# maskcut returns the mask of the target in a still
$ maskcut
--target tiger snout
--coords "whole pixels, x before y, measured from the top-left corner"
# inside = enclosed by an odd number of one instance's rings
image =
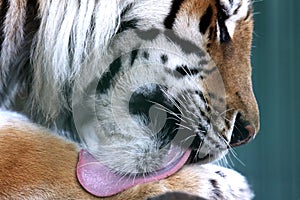
[[[248,143],[249,142],[253,139],[256,133],[256,130],[254,126],[249,122],[244,120],[241,114],[239,113],[238,113],[236,118],[234,128],[231,137],[230,141],[230,145],[233,147]]]

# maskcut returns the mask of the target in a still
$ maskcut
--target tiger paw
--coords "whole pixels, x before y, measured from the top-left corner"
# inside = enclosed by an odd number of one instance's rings
[[[142,185],[134,187],[135,191],[143,191],[147,193],[147,196],[152,197],[149,199],[156,197],[160,194],[168,192],[174,192],[174,191],[186,193],[197,197],[212,200],[248,200],[253,199],[254,195],[249,186],[246,179],[240,174],[234,170],[222,167],[212,164],[207,164],[205,165],[191,165],[185,167],[177,173],[166,179],[160,181]]]

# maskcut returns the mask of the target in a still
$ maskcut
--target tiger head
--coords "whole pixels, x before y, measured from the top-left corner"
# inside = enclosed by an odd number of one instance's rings
[[[172,1],[171,6],[150,7],[149,12],[157,11],[154,15],[157,20],[149,21],[149,15],[148,10],[141,14],[140,8],[145,8],[146,2],[135,2],[127,6],[122,13],[121,24],[117,34],[112,40],[108,49],[111,55],[107,57],[106,68],[88,86],[95,95],[89,94],[81,99],[88,99],[82,108],[82,104],[73,106],[75,124],[98,124],[90,126],[97,127],[94,131],[85,127],[78,131],[88,150],[104,164],[114,171],[123,175],[135,176],[157,173],[161,173],[161,169],[172,168],[179,163],[184,163],[189,156],[192,162],[207,163],[223,157],[231,147],[246,143],[253,138],[259,129],[259,115],[258,108],[252,89],[250,55],[253,25],[251,2],[247,0],[221,1],[209,0],[193,0],[191,1]],[[95,96],[92,104],[89,96]],[[95,117],[91,117],[91,113],[95,113]],[[87,114],[83,114],[85,109]]]
[[[173,29],[184,37],[187,35],[190,41],[194,38],[194,42],[206,50],[215,64],[222,79],[224,86],[225,93],[223,97],[219,96],[220,100],[226,102],[226,112],[222,114],[226,124],[226,132],[223,136],[232,146],[236,146],[245,143],[256,134],[259,129],[259,115],[257,103],[253,94],[251,76],[251,69],[250,56],[252,37],[253,26],[251,1],[247,0],[241,1],[230,1],[223,0],[219,1],[190,1],[182,3],[182,9],[178,13],[178,17],[173,24]],[[195,33],[196,27],[203,37],[196,37]],[[210,97],[209,101],[213,101],[214,97]],[[186,16],[195,16],[189,18]],[[219,82],[214,83],[219,85]],[[186,21],[186,23],[181,22]]]

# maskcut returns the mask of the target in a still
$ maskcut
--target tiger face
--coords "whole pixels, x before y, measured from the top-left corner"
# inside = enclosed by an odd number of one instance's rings
[[[123,189],[135,184],[163,178],[179,170],[186,161],[204,163],[211,162],[224,156],[230,148],[248,142],[259,131],[259,116],[258,107],[252,90],[250,54],[253,26],[251,0],[145,0],[139,1],[126,0],[122,1],[97,1],[83,2],[71,1],[49,2],[39,1],[38,5],[27,4],[40,17],[14,21],[0,18],[5,26],[21,26],[27,28],[23,34],[31,33],[17,39],[20,29],[12,33],[3,28],[2,37],[11,37],[11,40],[1,40],[1,75],[3,79],[0,90],[10,94],[0,95],[0,102],[8,107],[15,107],[9,103],[21,98],[21,111],[37,122],[54,129],[59,133],[74,140],[87,150],[82,152],[79,163],[84,167],[87,161],[91,164],[91,153],[95,159],[100,172],[106,172],[109,181],[125,176]],[[19,57],[16,52],[23,46],[27,47]],[[11,73],[14,68],[18,69],[18,74]],[[79,179],[85,187],[86,180]],[[118,191],[107,194],[98,194],[101,196],[110,195]],[[2,7],[8,1],[0,1]],[[15,6],[5,12],[12,12]],[[30,21],[35,25],[29,27]]]
[[[190,1],[183,4],[183,11],[178,13],[178,21],[174,22],[173,29],[183,36],[189,36],[190,40],[195,37],[188,29],[197,28],[196,23],[201,33],[204,38],[196,40],[196,43],[201,44],[209,54],[215,64],[224,84],[225,96],[221,97],[223,93],[215,98],[222,98],[218,101],[226,101],[226,111],[223,115],[226,125],[225,129],[227,133],[223,135],[232,146],[236,146],[245,142],[256,134],[259,129],[259,114],[257,104],[252,90],[251,75],[251,69],[250,56],[253,26],[251,1]],[[184,24],[179,16],[186,19],[190,15],[195,16],[194,20],[190,19]],[[215,84],[219,88],[219,81],[211,84],[211,88]],[[208,102],[213,101],[213,95]],[[230,127],[234,127],[233,133]]]
[[[164,169],[173,170],[179,169],[189,158],[189,162],[206,163],[222,158],[231,147],[246,143],[255,136],[259,128],[259,117],[257,104],[252,90],[251,75],[250,54],[252,35],[252,18],[250,1],[194,1],[173,2],[168,15],[160,23],[146,24],[146,20],[139,16],[135,18],[130,18],[125,14],[133,12],[139,13],[138,8],[141,7],[138,2],[131,4],[123,15],[125,24],[130,23],[134,30],[123,30],[112,41],[108,51],[113,55],[109,57],[104,71],[88,86],[94,95],[93,103],[85,96],[87,107],[73,107],[73,111],[80,110],[74,116],[76,124],[86,124],[81,121],[89,121],[89,126],[96,127],[93,132],[89,129],[77,127],[80,136],[93,156],[105,166],[111,169],[122,177],[132,177],[137,181],[128,180],[138,183],[150,181],[150,175],[157,174],[153,177],[160,177],[165,175]],[[143,176],[142,181],[137,177]],[[93,118],[90,113],[95,113]],[[126,187],[132,184],[126,183]]]

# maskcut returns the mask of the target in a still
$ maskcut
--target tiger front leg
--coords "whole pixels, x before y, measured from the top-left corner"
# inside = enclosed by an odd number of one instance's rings
[[[190,199],[203,199],[201,198],[212,200],[248,200],[253,199],[254,195],[244,177],[236,171],[215,165],[211,164],[201,165],[192,165],[186,166],[177,173],[166,179],[155,182],[138,185],[118,195],[118,199],[124,199],[124,197],[130,197],[136,199],[145,199],[146,196],[150,199],[168,199],[171,197],[173,192],[181,192],[173,194],[176,198],[176,195],[183,196],[185,192],[190,195],[196,195]],[[163,195],[159,198],[157,196],[168,192],[168,194]]]

